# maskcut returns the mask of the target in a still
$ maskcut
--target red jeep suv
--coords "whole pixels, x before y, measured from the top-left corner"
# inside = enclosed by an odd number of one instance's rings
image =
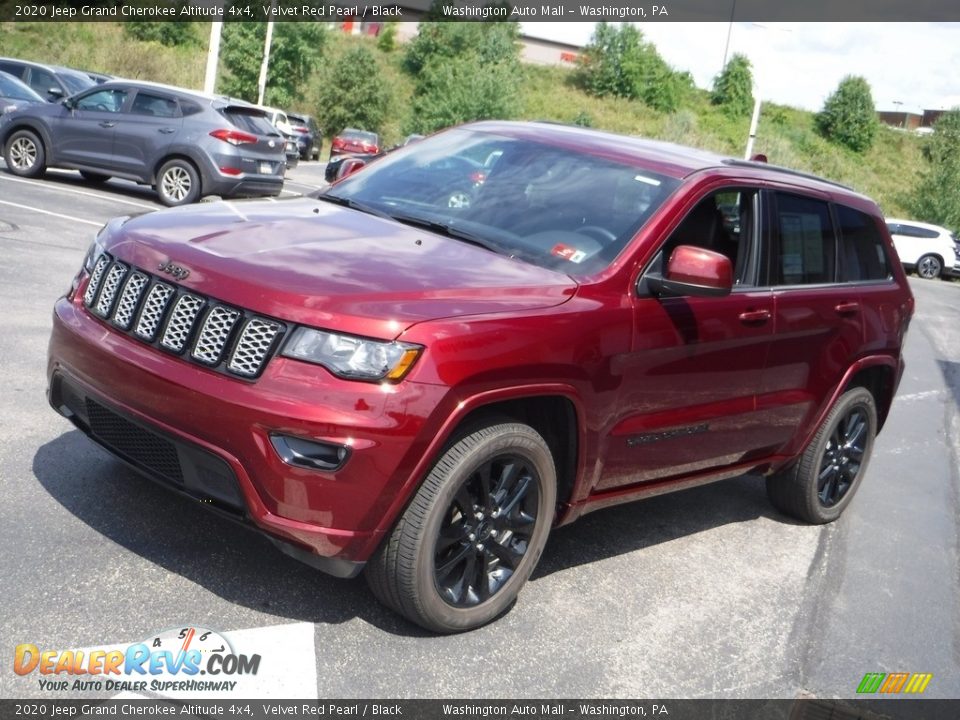
[[[494,619],[510,606],[537,563],[551,529],[599,508],[752,472],[765,475],[770,500],[782,512],[813,524],[836,520],[854,496],[904,370],[901,351],[914,303],[880,212],[872,201],[840,185],[799,173],[668,144],[549,124],[484,122],[452,129],[392,153],[317,196],[279,202],[217,203],[112,220],[97,236],[70,292],[56,303],[49,358],[49,400],[53,407],[121,460],[182,493],[264,532],[284,551],[340,578],[365,572],[375,596],[413,621],[438,633],[470,629]],[[467,198],[451,204],[447,174],[422,172],[456,157],[482,163],[497,158]]]

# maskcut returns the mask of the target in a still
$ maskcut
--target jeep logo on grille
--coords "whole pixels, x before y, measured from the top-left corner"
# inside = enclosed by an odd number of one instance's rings
[[[183,280],[190,274],[190,270],[184,267],[175,264],[169,260],[168,261],[159,263],[158,270],[171,275],[178,280]]]

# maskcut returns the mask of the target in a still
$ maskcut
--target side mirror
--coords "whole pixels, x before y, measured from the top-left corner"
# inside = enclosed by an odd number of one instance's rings
[[[360,170],[367,164],[366,161],[360,158],[350,158],[342,162],[337,174],[337,180],[342,179]]]
[[[56,101],[64,96],[64,91],[57,87],[52,87],[47,90],[47,94],[50,99],[51,97],[51,102]]]
[[[683,295],[709,297],[721,297],[730,294],[733,284],[733,272],[731,262],[725,255],[702,248],[686,245],[681,245],[675,248],[668,261],[665,272],[661,275],[656,273],[649,273],[646,279],[650,290],[659,295]]]

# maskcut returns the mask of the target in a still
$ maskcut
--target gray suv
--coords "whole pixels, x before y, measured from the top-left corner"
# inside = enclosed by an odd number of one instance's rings
[[[9,74],[22,81],[48,102],[56,102],[65,97],[78,93],[95,85],[94,81],[85,73],[73,69],[11,58],[0,57],[0,70]]]
[[[206,95],[169,86],[140,82],[110,81],[56,103],[21,108],[0,118],[0,143],[8,170],[19,177],[38,177],[49,167],[76,169],[90,182],[103,182],[114,176],[154,186],[162,203],[171,206],[188,204],[207,194],[226,197],[278,195],[282,189],[285,167],[284,140],[267,120],[262,111],[242,101]]]

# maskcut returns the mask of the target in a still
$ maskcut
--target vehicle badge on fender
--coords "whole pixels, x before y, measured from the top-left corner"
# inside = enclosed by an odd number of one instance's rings
[[[161,262],[158,267],[158,270],[173,276],[176,280],[184,280],[190,273],[190,269],[174,264],[170,259],[165,262]]]

